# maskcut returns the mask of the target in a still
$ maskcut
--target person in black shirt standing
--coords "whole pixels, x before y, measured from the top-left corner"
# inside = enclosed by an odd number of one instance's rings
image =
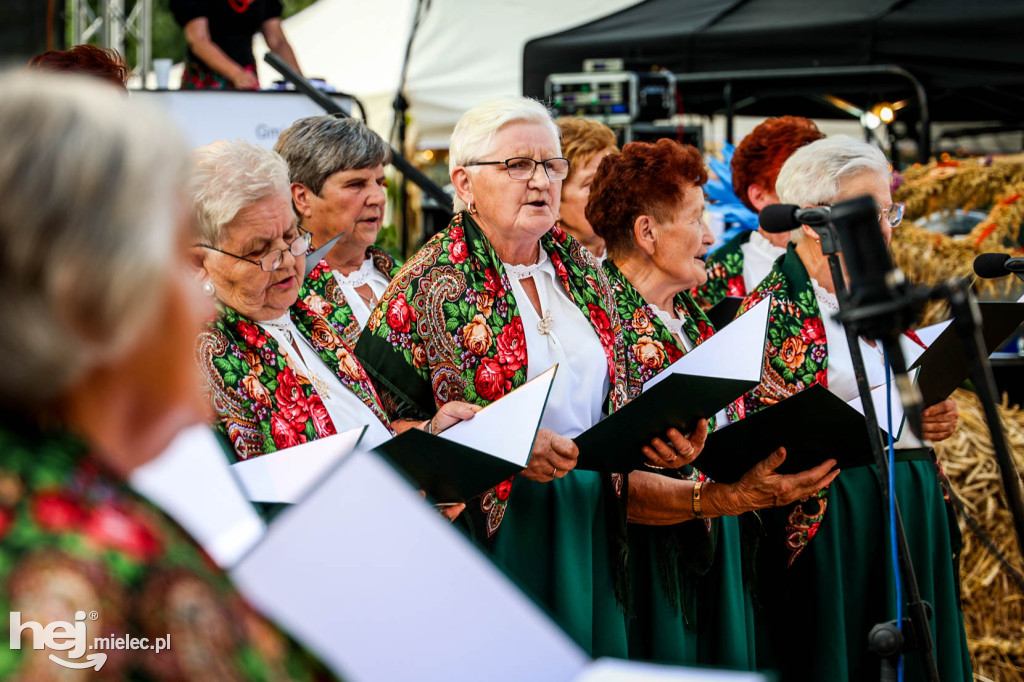
[[[292,49],[283,32],[281,22],[282,7],[280,0],[171,0],[170,7],[176,20],[182,27],[189,46],[185,72],[182,81],[182,89],[229,89],[252,90],[259,88],[252,46],[252,36],[258,31],[263,32],[268,48],[301,73]]]

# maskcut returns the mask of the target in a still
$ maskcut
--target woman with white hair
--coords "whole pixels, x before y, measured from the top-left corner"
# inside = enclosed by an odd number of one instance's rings
[[[579,451],[572,439],[599,421],[607,409],[625,400],[625,353],[607,279],[588,250],[555,226],[562,182],[569,173],[569,162],[561,156],[558,128],[542,104],[522,97],[489,101],[463,114],[452,135],[449,159],[450,175],[458,196],[451,225],[428,242],[397,274],[373,314],[357,345],[357,352],[396,417],[418,418],[455,399],[485,406],[557,363],[558,370],[529,464],[520,474],[489,491],[468,508],[472,528],[499,565],[549,608],[561,625],[592,655],[628,655],[625,619],[616,599],[627,601],[624,477],[574,469]],[[689,440],[674,429],[642,450],[655,465],[678,468],[698,454],[704,437]]]
[[[849,467],[829,486],[794,505],[762,513],[768,537],[760,545],[758,566],[759,594],[766,610],[757,639],[762,666],[780,668],[784,680],[869,680],[878,678],[881,663],[867,648],[867,635],[874,624],[895,619],[895,581],[874,465]],[[730,417],[743,418],[817,383],[846,401],[858,395],[846,334],[834,317],[839,307],[826,257],[822,253],[819,234],[805,225],[769,274],[742,303],[745,310],[769,295],[773,298],[762,383],[734,405]],[[945,498],[935,454],[906,430],[896,445],[895,488],[899,498],[922,597],[933,606],[932,626],[941,679],[972,679],[958,596],[957,555],[961,545],[955,519]],[[881,150],[846,136],[831,136],[800,148],[786,161],[775,184],[781,201],[806,207],[825,206],[869,194],[879,206],[879,225],[887,245],[904,212],[902,204],[892,202],[890,167]],[[950,437],[957,424],[957,410],[951,399],[925,409],[923,438],[935,442]],[[885,367],[881,347],[859,338],[869,384],[874,387],[885,383]],[[917,653],[905,656],[907,679],[925,679],[924,667]]]
[[[384,166],[390,162],[391,151],[386,142],[359,120],[323,115],[298,120],[281,134],[274,148],[288,163],[292,198],[301,226],[312,234],[315,249],[338,237],[335,245],[312,269],[299,294],[302,304],[321,314],[333,323],[348,346],[354,346],[380,296],[401,265],[384,250],[374,246],[382,227],[386,202]]]
[[[368,426],[362,442],[372,447],[414,424],[402,421],[395,423],[385,414],[372,383],[337,329],[320,312],[297,303],[310,237],[298,224],[292,208],[287,165],[277,153],[241,140],[215,143],[196,151],[193,188],[198,236],[190,251],[193,265],[202,278],[204,291],[220,301],[220,313],[198,338],[197,355],[216,413],[216,428],[229,439],[240,461],[364,425]],[[414,425],[437,432],[472,414],[470,405],[454,404]]]
[[[306,679],[324,673],[298,646],[248,608],[226,578],[178,525],[126,485],[130,473],[160,453],[182,427],[202,421],[206,411],[192,357],[192,341],[209,311],[188,272],[184,254],[189,225],[186,197],[187,155],[170,123],[114,89],[81,77],[23,73],[0,76],[0,127],[6,134],[0,169],[0,351],[7,360],[0,395],[0,605],[0,637],[5,643],[0,675],[5,679],[52,680],[74,675],[62,667],[102,669],[102,679],[266,679],[288,673]],[[98,637],[148,642],[147,650],[103,650]],[[45,649],[46,641],[60,622],[70,636]]]

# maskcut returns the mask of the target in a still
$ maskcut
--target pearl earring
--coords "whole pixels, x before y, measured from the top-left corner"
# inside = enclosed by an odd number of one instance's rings
[[[211,297],[215,295],[216,291],[214,285],[210,279],[206,279],[202,286],[203,293]]]

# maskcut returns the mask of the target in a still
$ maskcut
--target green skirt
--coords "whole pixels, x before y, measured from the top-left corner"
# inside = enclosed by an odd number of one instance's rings
[[[494,537],[492,556],[495,562],[529,594],[549,611],[554,620],[591,656],[627,657],[626,617],[615,596],[614,546],[613,507],[617,504],[599,473],[575,469],[561,479],[546,483],[536,483],[520,477],[515,480],[503,520]]]
[[[630,624],[630,658],[679,665],[719,666],[747,670],[754,668],[753,609],[749,591],[744,587],[741,539],[738,518],[725,517],[714,521],[713,532],[709,535],[703,521],[692,521],[672,527],[629,526],[633,618]],[[666,574],[664,547],[667,535],[675,533],[679,551],[671,579]],[[666,579],[675,580],[674,590],[666,590]]]
[[[757,638],[759,667],[779,670],[783,682],[794,680],[865,681],[879,678],[880,660],[867,650],[867,634],[876,623],[896,619],[895,592],[888,527],[884,520],[874,466],[864,466],[844,470],[830,488],[825,517],[815,536],[787,570],[783,540],[787,514],[777,509],[763,515],[769,536],[762,541],[758,559],[758,599],[763,609],[758,611]],[[958,554],[961,540],[952,510],[945,501],[933,461],[898,462],[895,468],[896,488],[911,555],[923,600],[933,605],[932,629],[940,677],[947,682],[973,679],[959,599]],[[905,680],[926,680],[920,656],[912,652],[905,656]]]

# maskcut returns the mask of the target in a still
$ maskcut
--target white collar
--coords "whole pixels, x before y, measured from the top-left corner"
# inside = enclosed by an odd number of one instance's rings
[[[653,303],[648,303],[655,314],[673,334],[680,338],[684,338],[683,325],[683,320],[670,312],[661,309]]]
[[[754,229],[748,242],[751,249],[760,254],[773,261],[786,252],[786,248],[776,246],[773,244],[758,231]]]
[[[818,283],[814,278],[809,278],[815,295],[819,303],[819,307],[824,307],[834,311],[839,311],[839,306],[837,296],[833,293],[829,292]]]
[[[539,248],[540,253],[537,262],[531,265],[519,265],[502,262],[507,275],[511,279],[520,280],[533,277],[544,265],[548,260],[548,254],[543,248]]]
[[[372,256],[367,256],[361,264],[359,268],[346,276],[336,269],[332,269],[337,281],[340,286],[348,286],[354,288],[358,288],[364,285],[368,282],[374,271],[374,266]]]

